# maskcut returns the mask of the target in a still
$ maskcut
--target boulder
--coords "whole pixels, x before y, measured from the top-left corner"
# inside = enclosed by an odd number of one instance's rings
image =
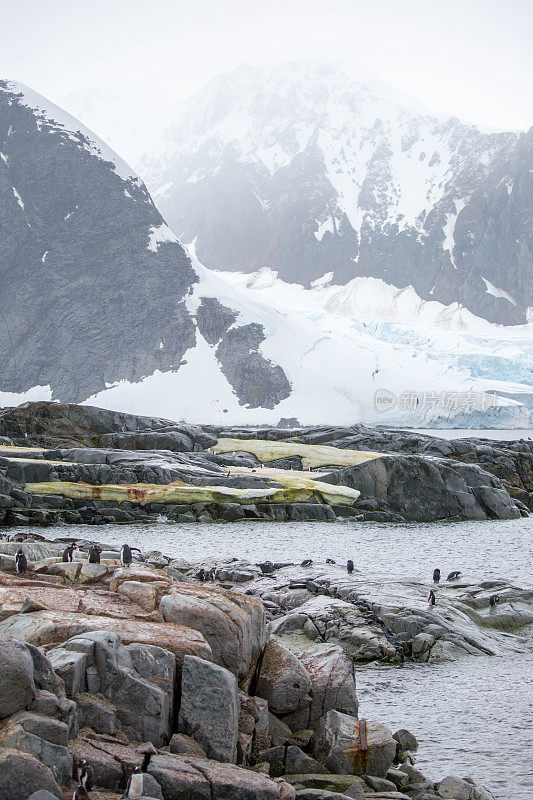
[[[391,765],[396,754],[396,744],[389,729],[380,723],[366,720],[366,731],[367,749],[362,749],[360,729],[361,720],[331,709],[320,721],[315,738],[315,756],[330,770],[335,773],[362,775],[366,774],[380,777],[384,777]]]
[[[28,706],[35,696],[34,667],[31,655],[27,647],[22,642],[1,635],[0,640],[0,719],[3,719]]]
[[[418,741],[414,735],[409,731],[405,729],[400,729],[393,734],[393,738],[398,744],[398,750],[407,750],[413,752],[417,750],[419,745]]]
[[[448,776],[442,781],[436,785],[436,791],[439,797],[445,800],[482,800],[493,800],[493,796],[486,790],[482,787],[477,786],[466,780],[452,776]]]
[[[26,800],[57,800],[55,795],[50,792],[46,790],[39,790],[31,794],[31,796]]]
[[[299,746],[291,745],[286,748],[284,763],[284,772],[291,774],[316,774],[325,773],[328,771],[316,760],[302,751]]]
[[[80,693],[75,696],[75,701],[77,705],[79,723],[81,727],[88,727],[98,733],[110,735],[116,735],[118,723],[116,707],[102,695],[85,693]]]
[[[174,653],[179,671],[185,655],[190,654],[206,659],[211,659],[211,649],[199,631],[174,624],[149,622],[141,619],[118,619],[97,615],[49,611],[42,611],[33,613],[12,616],[0,623],[0,637],[11,636],[38,646],[61,643],[80,633],[103,630],[117,632],[125,645],[134,642],[159,646]]]
[[[40,790],[48,791],[54,798],[62,799],[62,793],[50,769],[33,756],[25,752],[5,748],[0,751],[0,800],[21,800]]]
[[[184,661],[181,685],[181,702],[178,726],[180,732],[192,736],[205,750],[208,758],[223,762],[235,762],[237,753],[237,744],[240,708],[237,681],[234,675],[224,668],[192,656],[187,656]]]
[[[87,584],[97,582],[103,579],[108,574],[108,567],[102,563],[97,564],[85,563],[82,566],[77,579],[83,584]]]
[[[130,739],[141,741],[149,741],[158,746],[166,744],[170,735],[171,723],[171,705],[174,687],[175,659],[170,652],[148,645],[136,644],[126,648],[117,633],[106,631],[94,631],[69,639],[62,647],[50,651],[51,659],[57,653],[84,656],[86,669],[84,683],[92,682],[93,688],[102,693],[114,707],[123,730]],[[87,680],[87,672],[90,668],[90,681]]]
[[[155,777],[162,789],[165,800],[182,800],[187,797],[191,800],[293,800],[295,796],[293,791],[282,782],[278,783],[259,773],[246,770],[236,766],[198,758],[168,754],[159,754],[152,757],[147,772]]]
[[[156,607],[158,600],[157,583],[143,583],[139,581],[128,580],[123,582],[118,588],[118,593],[128,598],[147,611],[153,611]]]
[[[312,647],[299,653],[299,660],[306,669],[311,681],[311,702],[308,708],[308,717],[305,721],[299,714],[302,728],[314,728],[321,716],[333,709],[352,716],[357,716],[358,710],[358,702],[356,692],[355,667],[353,661],[341,646],[332,644],[320,644]]]
[[[240,679],[246,677],[256,662],[266,642],[266,621],[264,608],[261,602],[255,598],[222,589],[180,584],[172,586],[172,592],[161,599],[160,609],[166,621],[186,626],[200,632],[210,645],[214,662],[229,670]]]
[[[23,751],[33,756],[50,769],[55,779],[60,783],[65,784],[69,782],[72,772],[72,757],[68,750],[68,726],[64,723],[35,714],[23,712],[16,715],[3,725],[0,731],[0,748],[10,748]]]
[[[191,737],[176,732],[171,738],[169,745],[169,752],[174,754],[189,755],[201,757],[206,757],[206,753],[203,747]]]
[[[293,653],[277,641],[271,640],[266,644],[256,687],[256,695],[268,701],[269,708],[275,714],[287,714],[309,706],[308,694],[311,688],[311,681],[307,670]]]

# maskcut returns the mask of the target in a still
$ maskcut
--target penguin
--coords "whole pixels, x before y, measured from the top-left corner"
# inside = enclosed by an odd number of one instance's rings
[[[77,768],[77,772],[78,784],[84,788],[88,791],[92,790],[94,782],[94,777],[92,767],[88,763],[86,759],[82,759],[78,764]]]
[[[301,566],[304,567],[310,566],[313,562],[312,563],[312,559],[305,559],[305,560],[301,562]]]
[[[90,797],[85,787],[80,785],[75,789],[72,800],[90,800]]]
[[[132,551],[142,552],[137,548],[131,547],[127,544],[123,544],[120,553],[120,560],[123,566],[130,566],[132,562],[133,558]]]
[[[144,777],[140,766],[136,766],[129,778],[126,790],[125,797],[133,799],[136,798],[140,798],[143,794],[143,789]]]
[[[500,596],[497,594],[492,594],[489,599],[489,603],[491,607],[495,607],[500,601]]]
[[[98,545],[92,545],[89,549],[89,557],[88,562],[94,564],[100,563],[100,555],[103,549]]]
[[[72,543],[66,547],[63,552],[62,557],[62,562],[72,562],[73,560],[73,554],[75,547],[75,545],[76,544]]]
[[[433,579],[434,583],[440,583],[441,573],[440,569],[436,568],[433,572]]]
[[[27,559],[22,549],[19,549],[16,554],[15,559],[16,571],[21,574],[26,573],[27,569]]]
[[[446,580],[448,581],[452,581],[457,579],[461,574],[461,572],[457,570],[450,572]]]
[[[354,564],[352,560],[348,560],[347,565],[347,571],[350,575],[354,570]]]
[[[430,592],[428,598],[428,603],[430,606],[434,606],[436,603],[436,598],[435,594],[433,590],[430,590]]]
[[[332,558],[327,558],[326,560],[326,564],[334,564],[336,563],[335,560],[331,559]]]

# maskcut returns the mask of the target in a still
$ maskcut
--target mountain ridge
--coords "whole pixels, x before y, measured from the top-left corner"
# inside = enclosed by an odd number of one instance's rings
[[[418,103],[380,81],[355,82],[335,67],[305,63],[279,67],[242,67],[215,78],[182,106],[177,122],[168,129],[160,149],[139,165],[155,201],[182,242],[195,242],[199,259],[210,268],[253,272],[265,266],[277,270],[285,280],[308,285],[331,269],[340,284],[359,276],[377,277],[400,288],[412,283],[423,300],[436,299],[446,305],[456,301],[491,322],[522,325],[533,302],[533,254],[528,229],[533,222],[531,164],[533,157],[533,132],[488,132],[454,118],[422,113]],[[488,293],[485,280],[500,293]]]

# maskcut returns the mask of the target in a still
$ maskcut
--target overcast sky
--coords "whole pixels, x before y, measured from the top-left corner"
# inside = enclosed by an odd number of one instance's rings
[[[532,101],[532,58],[533,2],[527,0],[316,0],[71,0],[1,0],[0,76],[20,80],[79,116],[85,107],[73,94],[94,89],[121,90],[131,105],[146,108],[152,97],[150,112],[158,115],[157,126],[172,118],[172,109],[214,75],[246,62],[267,63],[300,60],[331,61],[348,57],[369,66],[379,76],[411,94],[431,108],[491,127],[524,129],[533,124]],[[128,148],[128,128],[132,121],[118,105],[109,104],[98,114],[88,103],[84,121],[109,139],[114,147]]]

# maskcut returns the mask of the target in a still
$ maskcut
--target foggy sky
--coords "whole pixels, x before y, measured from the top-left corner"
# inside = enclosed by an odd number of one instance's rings
[[[532,56],[533,2],[525,0],[291,0],[63,0],[0,0],[0,76],[22,81],[65,108],[71,94],[94,88],[119,89],[141,109],[147,97],[156,100],[161,124],[172,119],[175,106],[217,73],[230,70],[241,63],[276,63],[299,60],[332,61],[348,57],[369,66],[378,76],[420,99],[427,107],[487,126],[504,129],[525,129],[532,124]],[[110,129],[120,129],[120,118],[109,120]]]

